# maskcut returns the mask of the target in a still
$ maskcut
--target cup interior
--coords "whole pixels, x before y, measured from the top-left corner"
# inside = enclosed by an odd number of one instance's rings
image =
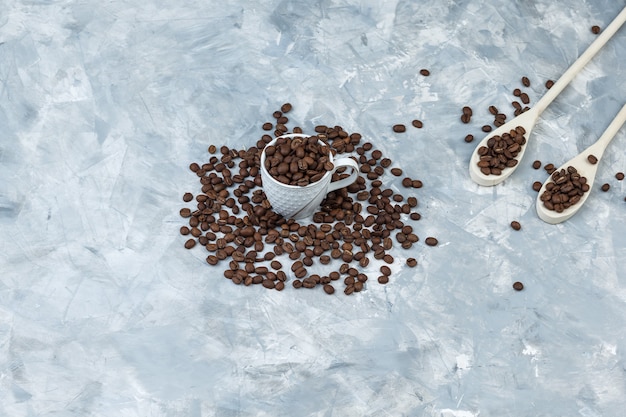
[[[273,146],[279,139],[289,137],[298,137],[307,138],[314,135],[290,133],[292,134],[287,134],[277,137],[270,142],[266,144],[262,151],[260,160],[261,170],[264,175],[264,178],[267,178],[275,184],[288,189],[294,189],[294,190],[310,188],[314,187],[329,180],[333,172],[332,170],[325,173],[323,177],[316,181],[305,186],[301,186],[282,183],[272,176],[267,170],[265,166],[266,156],[266,150],[269,146]],[[328,156],[331,163],[334,161],[333,153],[329,150]],[[328,145],[330,150],[330,146]]]

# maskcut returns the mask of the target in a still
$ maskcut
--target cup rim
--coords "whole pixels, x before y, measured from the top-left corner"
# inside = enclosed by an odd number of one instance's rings
[[[317,135],[311,135],[303,133],[289,133],[277,137],[265,145],[261,153],[260,162],[262,172],[267,175],[263,176],[268,178],[275,184],[289,189],[300,190],[313,187],[318,185],[324,180],[328,177],[332,175],[333,171],[327,171],[325,175],[317,181],[304,186],[293,185],[289,184],[285,184],[281,182],[276,179],[269,173],[265,167],[265,163],[266,155],[265,150],[279,139],[285,137],[304,137],[306,138]],[[335,157],[332,155],[332,151],[329,151],[330,161],[333,162]]]

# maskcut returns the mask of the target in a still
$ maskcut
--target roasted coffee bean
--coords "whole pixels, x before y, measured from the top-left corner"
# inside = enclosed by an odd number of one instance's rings
[[[540,160],[535,160],[532,165],[532,166],[534,169],[538,169],[541,168],[541,164],[542,165]]]
[[[595,25],[594,25],[591,27],[591,31],[592,33],[597,35],[598,34],[601,32],[601,28],[599,26]]]
[[[412,121],[412,125],[416,128],[422,128],[423,126],[423,122],[417,119]]]
[[[392,275],[391,274],[391,271],[389,267],[385,265],[384,265],[380,267],[380,271],[383,275],[388,276]]]
[[[520,282],[518,281],[513,284],[513,288],[517,291],[522,291],[524,289],[524,285]]]
[[[331,295],[329,294],[333,294],[335,291],[334,287],[333,286],[329,284],[325,284],[323,287],[325,293]]]
[[[297,279],[292,282],[292,286],[295,288],[301,288],[303,285],[301,280],[300,280]]]
[[[615,178],[620,181],[624,179],[625,177],[624,173],[623,172],[619,172],[615,174]]]
[[[530,103],[530,99],[528,95],[529,94],[523,93],[520,96],[520,100],[521,100],[523,104],[528,104]]]
[[[412,180],[411,183],[411,187],[414,188],[422,188],[423,184],[421,180]]]
[[[547,89],[551,89],[554,84],[554,81],[552,80],[547,80],[545,84],[545,86]]]
[[[190,229],[186,226],[182,226],[180,229],[180,234],[183,235],[188,235],[190,233]]]
[[[274,281],[268,279],[264,279],[262,282],[263,287],[270,289],[271,289],[275,288],[276,284]]]
[[[464,141],[467,143],[469,143],[473,141],[474,140],[474,136],[471,134],[469,134],[465,136]]]
[[[573,166],[569,166],[567,169],[555,170],[551,175],[550,180],[546,185],[545,190],[539,197],[545,207],[549,210],[553,210],[559,213],[573,205],[579,202],[582,195],[589,190],[589,186],[585,177],[581,176]]]
[[[531,84],[529,78],[525,76],[524,75],[521,79],[522,85],[525,87],[530,87]]]
[[[428,237],[425,239],[425,243],[430,246],[435,246],[438,244],[438,240],[436,238],[432,237]]]
[[[208,151],[210,154],[214,154],[218,151],[217,150],[216,146],[212,144],[208,147]]]
[[[186,218],[191,217],[192,212],[191,211],[189,208],[184,208],[179,211],[181,217]]]
[[[462,123],[466,124],[470,123],[471,120],[471,116],[467,114],[462,114],[460,117]]]
[[[272,123],[267,122],[262,125],[262,129],[266,131],[268,131],[272,129],[273,127]]]
[[[510,225],[514,230],[519,231],[521,228],[521,224],[517,221],[512,221]]]
[[[189,202],[193,200],[193,194],[188,192],[183,195],[183,201],[185,202]]]
[[[402,124],[397,124],[392,127],[393,131],[397,133],[401,133],[406,131],[406,126]]]
[[[344,294],[347,295],[351,295],[355,290],[354,285],[348,285],[344,290]]]
[[[610,185],[607,183],[606,183],[602,185],[601,188],[602,191],[606,192],[610,189]]]
[[[489,125],[483,125],[481,129],[484,132],[490,132],[492,131],[492,127]]]
[[[598,161],[597,157],[595,155],[591,154],[587,157],[588,162],[595,165]]]
[[[421,75],[424,76],[428,76],[430,75],[430,71],[427,69],[421,69],[420,72]]]
[[[409,258],[406,260],[406,264],[410,267],[415,267],[417,264],[417,260],[414,258]]]
[[[185,245],[184,245],[186,249],[190,249],[196,246],[196,240],[194,239],[188,239],[185,243]]]
[[[413,187],[412,186],[412,181],[411,179],[407,177],[402,180],[402,185],[407,188]]]
[[[381,284],[387,284],[389,281],[389,277],[385,275],[383,275],[378,277],[378,282]]]
[[[537,181],[535,181],[532,186],[533,190],[538,192],[539,191],[541,190],[543,184],[541,182]]]
[[[274,288],[278,291],[282,291],[285,287],[285,286],[284,282],[280,281],[279,281],[275,283],[275,287]]]
[[[400,168],[392,168],[390,172],[395,176],[401,176],[403,172]]]

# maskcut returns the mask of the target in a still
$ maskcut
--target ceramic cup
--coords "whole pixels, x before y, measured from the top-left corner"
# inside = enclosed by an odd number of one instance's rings
[[[332,152],[329,152],[329,159],[334,165],[334,169],[328,172],[319,180],[306,186],[300,186],[284,184],[272,177],[266,169],[265,164],[266,157],[265,150],[269,146],[274,145],[279,138],[308,137],[312,135],[298,134],[285,134],[273,140],[265,146],[260,160],[263,189],[274,211],[286,218],[301,219],[311,217],[319,207],[328,192],[351,185],[358,177],[358,164],[353,158],[342,158],[334,159]],[[340,167],[347,167],[352,169],[350,176],[337,181],[331,181],[333,173]]]

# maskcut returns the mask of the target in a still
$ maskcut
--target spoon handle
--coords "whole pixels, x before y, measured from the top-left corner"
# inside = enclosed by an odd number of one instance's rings
[[[557,81],[537,103],[534,107],[540,113],[547,108],[550,104],[572,80],[576,75],[596,54],[606,43],[620,28],[626,20],[626,6],[611,23],[601,32],[590,46],[586,50],[562,75]]]
[[[598,158],[599,158],[603,155],[604,151],[608,145],[626,121],[626,103],[618,113],[600,137],[594,144],[587,148],[587,151],[591,153]]]

